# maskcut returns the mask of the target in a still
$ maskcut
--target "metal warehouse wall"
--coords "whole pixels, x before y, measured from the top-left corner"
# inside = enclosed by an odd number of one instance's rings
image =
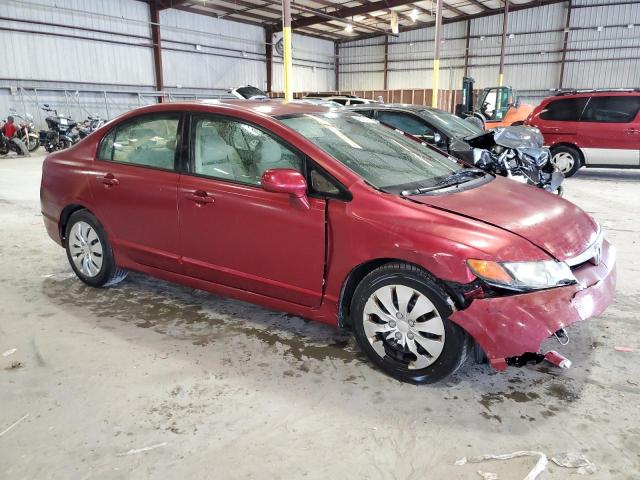
[[[293,83],[292,87],[294,91],[335,91],[335,68],[334,42],[329,40],[323,40],[300,35],[294,33],[292,37],[293,63],[292,79]],[[283,78],[283,68],[282,57],[273,49],[273,80],[272,91],[279,92],[284,91]],[[281,38],[282,34],[274,34],[273,43],[275,43]]]
[[[149,8],[146,3],[135,0],[0,0],[0,44],[3,52],[0,64],[0,116],[6,116],[10,108],[33,114],[38,125],[43,126],[45,114],[39,107],[47,103],[78,120],[96,112],[108,119],[138,106],[157,102],[159,94],[155,90],[155,79]],[[266,89],[266,66],[265,31],[260,27],[169,9],[160,12],[164,83],[169,99],[213,97],[223,94],[231,87],[249,84]],[[335,82],[333,43],[294,34],[294,88],[298,90],[334,90]],[[273,49],[273,90],[282,90],[282,60]]]
[[[640,48],[640,3],[616,5],[616,1],[608,2],[606,7],[584,7],[595,4],[595,0],[574,0],[568,36],[563,88],[640,87],[640,72],[638,52]],[[507,39],[505,66],[505,82],[519,90],[525,101],[537,102],[551,90],[559,87],[562,52],[568,7],[568,1],[509,13],[509,33],[515,36]],[[403,33],[397,38],[389,37],[388,74],[388,89],[431,88],[434,28],[429,27]],[[340,72],[340,90],[383,90],[384,36],[340,44],[339,54]],[[469,63],[468,75],[474,77],[477,89],[497,84],[503,15],[499,14],[470,20]],[[440,85],[441,89],[460,88],[464,67],[465,43],[467,20],[444,25],[440,67],[441,71]],[[605,27],[601,32],[596,31],[598,26]]]
[[[164,81],[166,89],[184,88],[200,90],[215,88],[227,89],[248,84],[264,89],[266,84],[265,34],[263,28],[176,10],[168,9],[160,12]]]
[[[45,115],[38,106],[49,102],[64,112],[84,118],[89,112],[114,115],[137,104],[138,95],[116,93],[105,102],[104,89],[123,91],[153,90],[153,63],[148,22],[148,8],[144,3],[127,0],[112,0],[105,2],[86,0],[40,0],[36,2],[4,0],[0,15],[13,20],[0,20],[0,42],[3,52],[0,64],[0,115],[6,115],[10,106],[21,112],[30,112],[41,126]],[[82,27],[93,31],[48,25],[44,23]],[[125,23],[119,17],[133,20]]]

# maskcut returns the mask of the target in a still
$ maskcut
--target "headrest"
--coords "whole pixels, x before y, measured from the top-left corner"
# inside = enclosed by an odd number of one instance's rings
[[[270,138],[267,138],[262,141],[258,147],[257,153],[262,164],[273,164],[278,163],[281,159],[282,153],[280,145],[274,140]]]

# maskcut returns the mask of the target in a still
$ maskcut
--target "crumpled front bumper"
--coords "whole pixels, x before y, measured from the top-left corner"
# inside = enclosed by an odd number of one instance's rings
[[[468,332],[483,349],[489,361],[494,368],[501,370],[507,367],[506,358],[519,356],[527,352],[538,352],[542,342],[555,332],[576,322],[601,314],[613,302],[616,280],[616,259],[615,248],[605,240],[602,249],[602,259],[598,266],[588,262],[573,270],[579,284],[539,291],[502,297],[475,299],[468,308],[453,313],[449,318]]]

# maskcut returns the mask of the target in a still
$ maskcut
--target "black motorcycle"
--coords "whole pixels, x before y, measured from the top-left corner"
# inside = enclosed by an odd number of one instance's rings
[[[49,107],[46,103],[41,109],[50,114],[45,119],[47,124],[48,130],[41,130],[39,133],[40,144],[44,146],[46,151],[50,153],[59,150],[65,149],[76,143],[80,139],[79,134],[75,130],[77,123],[69,117],[58,113],[55,109]]]
[[[79,138],[83,139],[91,133],[101,127],[105,122],[105,120],[101,118],[99,114],[95,114],[92,116],[88,116],[86,120],[77,128],[79,134]]]

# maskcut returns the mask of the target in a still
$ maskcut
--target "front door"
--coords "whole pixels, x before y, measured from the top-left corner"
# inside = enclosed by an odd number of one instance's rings
[[[325,254],[325,199],[309,198],[311,208],[305,209],[285,194],[267,192],[260,187],[260,177],[265,170],[275,168],[293,168],[304,172],[304,158],[255,126],[226,117],[194,116],[191,122],[191,175],[181,176],[178,192],[180,223],[180,243],[184,273],[190,276],[307,306],[319,306],[322,297]]]
[[[590,165],[605,165],[640,166],[640,95],[612,95],[610,96],[592,96],[582,116],[578,132],[578,140],[585,157],[585,164]]]
[[[95,200],[94,214],[106,227],[111,236],[110,241],[124,254],[137,263],[173,271],[179,271],[178,240],[177,188],[179,176],[177,172],[180,115],[163,113],[138,117],[117,126],[102,139],[90,177],[92,194]]]

